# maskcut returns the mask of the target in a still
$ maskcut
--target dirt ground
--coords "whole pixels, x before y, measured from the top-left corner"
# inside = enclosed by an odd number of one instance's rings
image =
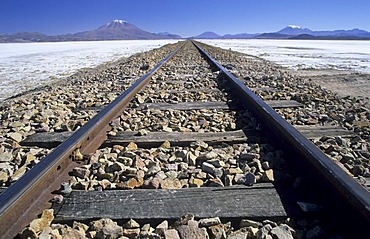
[[[301,77],[307,80],[310,80],[319,84],[324,88],[332,91],[336,93],[340,96],[346,96],[357,97],[355,98],[361,97],[365,98],[366,106],[370,108],[370,74],[366,74],[349,72],[337,70],[327,69],[328,70],[291,70],[292,73]]]

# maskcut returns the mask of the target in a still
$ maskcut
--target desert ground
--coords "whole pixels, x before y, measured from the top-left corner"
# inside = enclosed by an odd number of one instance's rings
[[[347,96],[364,98],[366,103],[366,107],[370,107],[370,74],[350,72],[346,71],[328,69],[324,70],[318,69],[314,69],[310,70],[290,70],[291,73],[299,76],[307,80],[312,81],[320,85],[324,88],[336,93],[340,96],[345,97]]]

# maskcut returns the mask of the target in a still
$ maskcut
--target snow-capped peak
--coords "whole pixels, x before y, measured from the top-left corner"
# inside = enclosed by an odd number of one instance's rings
[[[111,22],[106,24],[109,25],[113,23],[117,23],[119,24],[128,23],[126,21],[122,20],[114,20]]]
[[[120,24],[125,23],[127,22],[123,20],[114,20],[115,23],[122,23]]]
[[[301,27],[296,25],[288,25],[289,28],[297,29],[301,29]]]

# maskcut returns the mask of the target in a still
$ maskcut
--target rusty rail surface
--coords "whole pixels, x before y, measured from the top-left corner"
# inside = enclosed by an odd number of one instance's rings
[[[66,180],[70,171],[77,165],[72,160],[74,152],[78,150],[84,154],[88,154],[97,150],[106,138],[106,134],[109,129],[109,122],[121,114],[125,107],[130,101],[150,80],[152,75],[178,51],[185,44],[183,44],[171,53],[151,70],[143,76],[88,122],[22,177],[13,185],[0,195],[0,238],[12,238],[33,220],[44,208],[50,208],[51,193],[60,187],[60,183]]]
[[[306,160],[317,169],[318,173],[331,183],[334,189],[345,201],[350,203],[354,210],[362,214],[369,224],[370,222],[370,192],[368,191],[350,176],[331,159],[304,136],[273,109],[269,106],[238,79],[228,71],[220,64],[215,60],[195,42],[193,40],[193,43],[203,55],[207,57],[226,77],[236,94],[236,97],[241,100],[246,107],[254,112],[270,130],[284,142],[288,143],[290,147],[298,153],[302,158]]]

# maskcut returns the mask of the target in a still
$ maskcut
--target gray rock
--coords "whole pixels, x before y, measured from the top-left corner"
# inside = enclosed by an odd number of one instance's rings
[[[342,159],[339,161],[342,163],[353,162],[355,159],[353,155],[349,153],[342,155]]]
[[[253,159],[257,158],[257,155],[256,154],[246,153],[242,153],[244,154],[240,154],[239,159],[242,160],[248,161],[248,162],[253,160]]]
[[[234,168],[229,168],[224,171],[228,174],[234,175],[237,174],[241,174],[244,172],[238,167]]]
[[[195,166],[196,164],[197,155],[196,157],[192,152],[188,152],[188,154],[186,156],[186,163],[191,166]]]
[[[338,145],[341,146],[350,147],[350,140],[345,139],[340,136],[336,136],[335,139]]]
[[[176,151],[175,153],[176,157],[178,157],[182,159],[185,159],[187,157],[188,153],[188,151],[186,150],[182,150],[180,151]]]
[[[51,236],[52,229],[49,227],[46,228],[42,231],[38,237],[38,239],[52,239],[52,234]],[[24,236],[23,234],[21,237]],[[28,238],[30,238],[29,236]]]
[[[141,232],[154,232],[154,230],[150,225],[149,223],[145,224],[141,227]]]
[[[150,67],[151,66],[147,63],[142,64],[139,68],[141,70],[145,71],[149,69]]]
[[[223,225],[221,224],[217,225],[211,226],[208,228],[209,236],[212,239],[226,239],[226,233]]]
[[[82,179],[87,178],[89,176],[90,172],[89,170],[83,167],[75,167],[72,172],[73,176],[75,176]]]
[[[0,153],[0,162],[8,162],[12,160],[13,158],[13,157],[12,153],[8,152],[2,152],[4,153]]]
[[[272,235],[273,239],[293,239],[293,237],[291,233],[290,228],[286,225],[281,225],[277,227],[275,227],[273,228],[270,233]]]
[[[256,176],[252,173],[246,173],[243,177],[239,178],[237,182],[239,184],[243,184],[249,186],[251,186],[256,183]]]
[[[154,189],[158,189],[160,186],[162,179],[155,177],[151,177],[147,179],[144,182],[144,187],[147,188]]]
[[[223,160],[217,159],[210,159],[212,160],[208,160],[207,163],[209,163],[213,165],[217,168],[219,168],[225,166],[225,162],[221,161]]]
[[[167,169],[171,171],[178,171],[178,163],[172,163],[170,164],[165,164],[166,168]]]
[[[9,174],[13,174],[14,171],[13,166],[8,163],[0,163],[0,169],[5,172],[8,172]]]
[[[246,227],[255,227],[257,228],[262,226],[262,223],[247,219],[242,219],[240,223],[240,226],[241,228]]]
[[[155,165],[151,167],[150,167],[147,173],[147,175],[150,175],[148,176],[156,174],[161,171],[161,168],[159,166]]]
[[[122,232],[123,236],[124,236],[128,238],[137,238],[137,237],[140,233],[140,229],[138,228],[135,228],[131,229],[123,229],[123,234]]]
[[[238,232],[232,232],[229,236],[228,234],[227,239],[247,239],[248,235],[248,233],[246,232],[236,231]]]
[[[277,227],[278,225],[276,222],[266,219],[262,221],[263,226],[264,225],[269,224],[273,227]],[[285,225],[284,223],[283,225]]]
[[[213,218],[206,218],[199,220],[199,227],[208,227],[216,225],[221,224],[221,221],[219,217],[215,217]]]
[[[198,159],[203,160],[209,160],[214,159],[218,157],[218,154],[216,152],[212,151],[210,152],[209,152],[198,157]]]
[[[210,174],[214,174],[215,172],[216,167],[213,165],[209,163],[205,162],[202,164],[202,169],[203,171],[208,173]]]
[[[85,235],[85,233],[81,231],[68,227],[66,229],[65,227],[63,231],[62,229],[61,237],[64,239],[82,239],[86,238]],[[102,237],[105,238],[112,238],[110,237]],[[96,238],[99,238],[97,234]],[[56,237],[51,237],[54,238]]]
[[[166,220],[164,221],[157,226],[155,230],[155,233],[161,236],[164,236],[166,231],[168,230],[168,221]]]
[[[267,171],[263,172],[262,180],[265,182],[274,182],[274,173],[272,169],[268,169],[270,170],[265,170]]]
[[[195,178],[191,177],[188,182],[190,187],[200,187],[204,184],[203,180],[199,179],[200,178]]]
[[[126,222],[123,226],[123,228],[129,229],[138,228],[140,227],[140,224],[135,221],[136,220],[131,219],[130,220]]]
[[[262,166],[263,170],[267,170],[270,169],[270,163],[267,161],[266,161],[262,163]]]
[[[208,186],[211,187],[224,187],[224,185],[220,179],[219,178],[215,178],[213,179],[209,179],[208,182]]]
[[[176,228],[177,227],[181,225],[187,225],[189,221],[193,221],[194,217],[194,215],[192,214],[184,214],[180,219],[176,220],[173,226],[174,227]]]
[[[21,141],[23,136],[21,136],[23,135],[17,132],[12,132],[14,133],[8,133],[7,136],[17,142],[20,142]]]
[[[7,182],[9,177],[8,178],[8,173],[3,171],[0,171],[0,185],[5,182]]]
[[[131,151],[127,151],[123,153],[123,156],[126,157],[133,159],[135,159],[137,155],[133,152]]]
[[[366,168],[364,166],[360,165],[354,165],[352,169],[349,171],[355,176],[359,176],[364,175]]]
[[[60,194],[64,195],[68,195],[72,192],[72,188],[70,184],[67,182],[62,182],[61,184],[61,188],[59,192]]]
[[[178,174],[178,172],[174,171],[169,171],[164,174],[169,178],[177,178]]]
[[[106,172],[114,172],[118,171],[120,172],[124,170],[126,169],[124,168],[126,168],[124,164],[119,162],[114,162],[113,164],[109,166],[109,171],[107,168]]]
[[[216,168],[214,171],[214,176],[216,176],[218,178],[222,178],[224,172],[222,168]]]
[[[236,174],[235,174],[234,178],[234,182],[238,184],[244,184],[245,178],[244,180],[245,175],[243,174],[238,174],[240,173]]]
[[[180,225],[177,229],[181,239],[208,239],[209,237],[206,228],[199,228],[198,226],[198,222],[191,220],[188,223],[188,225]]]
[[[264,172],[264,170],[263,170],[261,162],[257,159],[254,159],[252,163],[251,163],[248,165],[252,166],[256,167],[258,173],[259,172]]]
[[[117,223],[108,218],[104,218],[97,221],[92,222],[91,225],[91,229],[97,232],[96,237],[96,238],[100,239],[117,238],[123,235],[123,231],[122,227],[118,226]]]
[[[224,181],[225,186],[232,186],[233,185],[233,181],[234,177],[233,175],[226,175]]]
[[[269,238],[273,239],[272,238],[269,234],[272,229],[271,225],[267,224],[268,225],[265,225],[257,231],[256,238],[259,239],[265,239]]]
[[[51,201],[53,203],[58,204],[62,203],[64,199],[63,195],[55,195]]]
[[[180,239],[180,237],[177,230],[175,229],[168,229],[170,230],[166,230],[164,234],[164,239]]]
[[[184,171],[188,169],[189,167],[189,165],[188,164],[184,162],[180,162],[179,165],[179,169],[180,171]]]
[[[123,175],[127,176],[131,176],[132,177],[136,176],[138,172],[137,168],[131,167],[126,167],[125,169],[123,165],[122,169],[124,169],[123,174]],[[112,166],[115,165],[114,163]],[[120,169],[119,171],[121,171]]]
[[[27,169],[26,165],[23,165],[23,166],[19,168],[19,169],[14,172],[10,179],[11,183],[12,182],[16,181],[26,173],[26,169]]]
[[[161,181],[161,188],[164,189],[178,189],[182,188],[182,185],[179,179],[177,178],[167,178]]]
[[[323,206],[315,204],[303,202],[297,202],[297,203],[304,212],[317,212],[323,209]]]
[[[138,131],[137,136],[143,136],[148,135],[149,132],[147,130],[143,129],[142,129]]]

